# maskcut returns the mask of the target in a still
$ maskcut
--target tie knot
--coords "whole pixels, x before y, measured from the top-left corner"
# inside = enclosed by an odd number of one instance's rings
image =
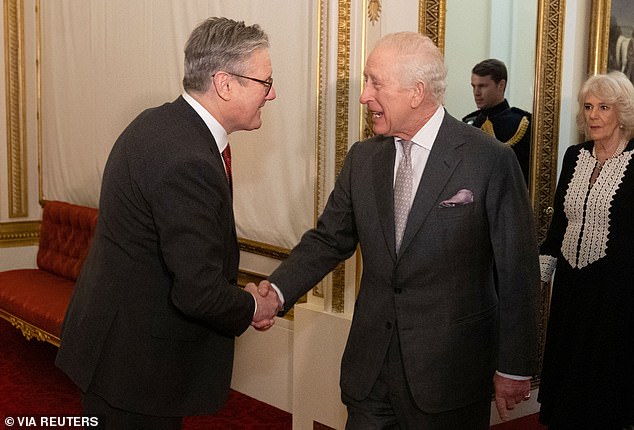
[[[228,143],[227,145],[223,151],[222,152],[222,157],[225,162],[226,163],[230,165],[231,161],[231,153],[230,146]]]
[[[410,153],[411,155],[411,150],[413,143],[412,141],[408,140],[401,140],[401,142],[405,156],[409,157]]]

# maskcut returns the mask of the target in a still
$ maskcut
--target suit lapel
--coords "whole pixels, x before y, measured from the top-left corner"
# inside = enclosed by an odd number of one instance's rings
[[[383,236],[393,260],[396,260],[395,245],[394,211],[393,194],[393,185],[395,154],[396,154],[393,137],[386,137],[381,141],[375,143],[382,146],[374,155],[372,162],[373,182],[376,203]]]
[[[426,164],[408,219],[401,246],[403,252],[411,242],[418,231],[422,226],[434,205],[439,199],[440,194],[461,160],[455,148],[463,143],[458,136],[452,132],[453,127],[447,123],[454,120],[445,112],[445,117],[439,131]]]

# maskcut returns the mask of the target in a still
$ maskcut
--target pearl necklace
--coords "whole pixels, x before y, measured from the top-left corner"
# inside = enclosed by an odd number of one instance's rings
[[[596,143],[593,147],[592,154],[595,157],[596,161],[596,166],[595,166],[598,172],[602,172],[601,171],[605,163],[606,162],[610,159],[618,157],[624,150],[628,143],[628,140],[623,140],[618,146],[612,155],[604,160],[605,161],[600,162],[596,153]]]

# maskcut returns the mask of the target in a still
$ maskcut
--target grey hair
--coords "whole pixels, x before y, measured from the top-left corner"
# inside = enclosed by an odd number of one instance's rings
[[[580,90],[578,96],[579,110],[576,116],[576,123],[579,131],[587,135],[587,125],[584,110],[585,99],[591,94],[608,104],[613,105],[616,109],[619,126],[623,131],[629,140],[634,136],[634,85],[622,72],[609,72],[611,73],[593,75],[585,81]]]
[[[258,49],[269,48],[269,38],[257,24],[246,26],[243,21],[235,21],[227,18],[217,17],[211,17],[200,24],[193,30],[185,46],[184,72],[183,85],[184,89],[196,92],[206,92],[209,87],[211,76],[221,70],[243,74],[246,62],[252,53]]]
[[[429,37],[413,32],[397,32],[385,36],[378,42],[377,46],[389,47],[396,50],[399,55],[398,62],[402,72],[399,77],[400,84],[406,88],[413,87],[419,82],[424,82],[435,103],[442,104],[446,86],[447,71],[442,53]]]

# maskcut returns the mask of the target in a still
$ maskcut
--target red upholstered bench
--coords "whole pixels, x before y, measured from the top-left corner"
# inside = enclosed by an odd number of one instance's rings
[[[59,346],[62,322],[71,296],[74,284],[80,271],[94,233],[98,213],[97,209],[56,201],[48,201],[44,204],[37,257],[37,269],[19,269],[0,272],[0,316],[22,331],[23,335],[28,339],[35,338]]]

